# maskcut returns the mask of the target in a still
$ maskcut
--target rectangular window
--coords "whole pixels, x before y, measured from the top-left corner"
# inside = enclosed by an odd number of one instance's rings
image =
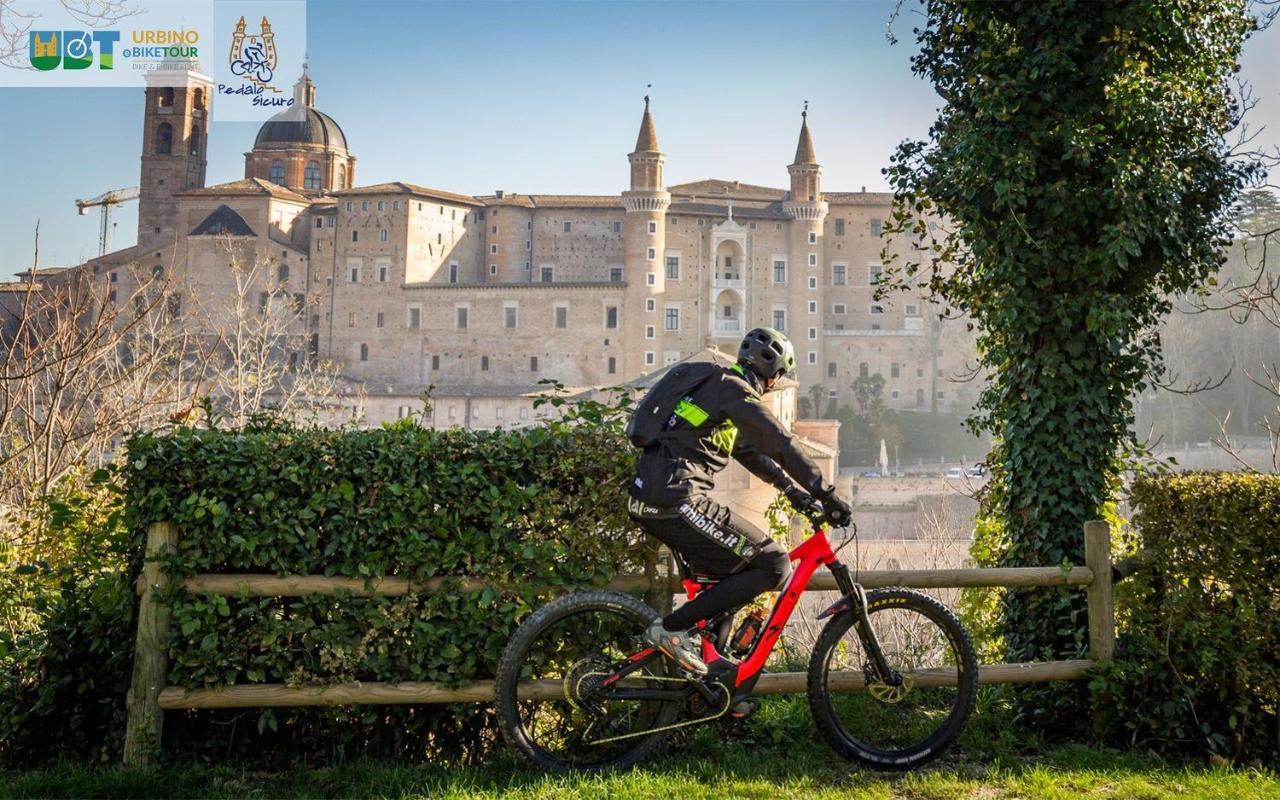
[[[530,365],[530,372],[537,372],[539,367],[538,364],[538,356],[531,356],[529,361]]]
[[[489,274],[492,276],[496,276],[497,272],[497,264],[489,264]]]
[[[837,218],[835,221],[835,228],[834,232],[836,236],[845,236],[845,219],[841,218]]]
[[[813,314],[817,314],[817,301],[808,301],[808,313]]]
[[[610,356],[607,363],[607,370],[609,374],[616,374],[616,357]]]
[[[808,330],[808,339],[812,341],[817,339],[817,327],[810,327]]]
[[[368,201],[362,201],[361,206],[361,210],[365,212],[369,211],[369,205]]]
[[[618,308],[615,306],[608,306],[605,310],[605,329],[616,329],[618,326]]]
[[[353,230],[351,234],[351,242],[359,242],[359,231]]]
[[[817,236],[816,232],[810,231],[808,234],[808,240],[809,244],[817,244]]]
[[[407,317],[407,325],[409,329],[414,330],[420,329],[421,325],[421,319],[422,311],[420,307],[409,307]]]
[[[785,260],[773,260],[773,282],[780,284],[784,284],[786,281],[786,264]]]
[[[377,204],[377,210],[380,211],[384,211],[385,209],[385,201],[378,201]]]
[[[315,228],[320,229],[323,227],[324,219],[317,216],[316,221]]]
[[[812,350],[807,352],[807,363],[810,365],[817,365],[817,352]]]
[[[656,222],[650,221],[648,224],[648,230],[650,234],[655,234],[657,231],[657,227]]]
[[[431,362],[431,369],[434,371],[438,371],[440,368],[440,359],[439,355],[433,355]]]
[[[811,275],[808,279],[808,288],[811,290],[817,290],[817,278]]]
[[[837,377],[837,362],[828,362],[827,369],[827,376],[832,378]]]
[[[817,266],[817,255],[814,253],[810,253],[808,256],[808,262],[809,266]]]
[[[884,309],[882,305],[877,304],[873,304],[869,306],[869,313],[872,315],[880,315],[884,313]]]
[[[882,276],[883,268],[881,264],[878,263],[868,264],[868,285],[875,286],[879,284]]]
[[[648,286],[656,286],[656,273],[650,272],[646,276],[646,281]]]
[[[468,329],[468,321],[469,309],[466,307],[456,307],[456,329]]]
[[[874,219],[874,218],[869,221],[870,234],[874,237],[880,237],[882,233],[882,223],[880,219]]]
[[[562,231],[565,233],[572,233],[572,223],[568,221],[563,222]]]
[[[345,205],[345,210],[349,212],[353,211],[353,202],[351,201],[347,201]]]
[[[400,210],[401,203],[397,200],[398,201],[393,201],[393,210],[397,210],[396,211]]]
[[[504,306],[504,327],[508,329],[515,329],[518,325],[518,307],[513,304]]]
[[[656,310],[656,299],[652,298],[646,298],[646,312],[652,312]]]
[[[842,303],[833,304],[832,310],[833,314],[840,315],[846,314],[847,308],[846,304]]]
[[[655,353],[652,351],[645,351],[644,362],[646,366],[651,366],[655,364]]]
[[[564,306],[557,306],[554,310],[554,327],[558,329],[563,329],[567,328],[567,320],[568,308]]]
[[[542,267],[540,272],[541,276],[541,283],[552,283],[554,275],[554,267]]]
[[[919,316],[919,306],[916,304],[906,304],[904,307],[904,312],[906,316],[911,317]]]
[[[773,309],[773,326],[777,331],[785,332],[786,328],[786,313],[784,309]]]
[[[610,267],[609,272],[609,280],[613,283],[621,283],[623,280],[623,267]]]
[[[350,283],[359,283],[360,279],[361,265],[359,259],[348,260],[348,278]]]
[[[666,307],[664,317],[664,328],[668,331],[679,331],[679,322],[680,312],[678,307]]]
[[[376,315],[376,328],[383,328],[385,324],[385,313],[380,311]]]
[[[832,268],[833,270],[833,285],[841,286],[846,284],[846,266],[842,264],[834,264]]]
[[[647,325],[645,328],[645,339],[652,339],[656,338],[656,328],[652,325]]]
[[[349,327],[356,327],[357,316],[356,312],[349,312]]]
[[[491,244],[490,251],[491,255],[496,255],[498,252],[498,244]]]
[[[900,365],[896,362],[891,362],[891,378],[898,378],[900,375]]]
[[[481,371],[489,371],[489,356],[481,356]]]
[[[651,261],[656,259],[656,249],[650,246],[647,250],[647,260]]]
[[[622,234],[622,222],[618,221],[614,221],[612,224],[613,233],[618,234]]]
[[[670,280],[679,280],[680,271],[679,256],[669,255],[666,258],[666,278]]]
[[[379,229],[379,239],[382,243],[388,241],[388,231],[385,229]]]
[[[389,278],[389,272],[390,266],[388,262],[379,261],[377,264],[377,278],[379,283],[386,283]]]

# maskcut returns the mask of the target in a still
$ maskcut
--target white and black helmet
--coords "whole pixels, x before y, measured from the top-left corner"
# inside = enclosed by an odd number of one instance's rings
[[[742,339],[737,360],[764,380],[772,380],[794,369],[795,365],[794,347],[790,341],[783,333],[769,327],[760,327],[752,330]]]

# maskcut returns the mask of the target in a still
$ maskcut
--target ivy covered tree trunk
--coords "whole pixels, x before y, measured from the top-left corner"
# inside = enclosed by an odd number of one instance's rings
[[[1241,117],[1229,83],[1243,42],[1255,25],[1242,1],[993,3],[926,0],[927,26],[915,31],[920,49],[912,69],[932,82],[946,102],[926,141],[901,144],[887,172],[899,196],[891,232],[920,238],[927,259],[898,259],[888,270],[893,286],[921,286],[977,326],[979,357],[987,378],[970,425],[994,434],[993,480],[983,508],[1000,532],[994,560],[1003,567],[1083,562],[1082,523],[1099,516],[1118,479],[1122,455],[1132,443],[1133,399],[1159,372],[1159,340],[1154,328],[1169,308],[1168,295],[1200,286],[1220,265],[1229,235],[1225,217],[1241,189],[1257,178],[1258,166],[1231,160],[1226,139]],[[1004,656],[1011,661],[1080,657],[1087,643],[1082,593],[1051,590],[1011,591],[1003,614]],[[1051,723],[1073,695],[1060,687],[1044,695],[1020,690],[1024,710]]]

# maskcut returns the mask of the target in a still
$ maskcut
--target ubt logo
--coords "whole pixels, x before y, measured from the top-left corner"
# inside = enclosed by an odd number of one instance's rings
[[[100,30],[90,31],[64,30],[60,31],[30,31],[29,36],[29,59],[32,66],[39,70],[47,71],[56,69],[61,65],[64,70],[81,70],[89,68],[94,60],[95,44],[98,52],[99,69],[106,70],[113,69],[115,43],[121,38],[119,32]]]

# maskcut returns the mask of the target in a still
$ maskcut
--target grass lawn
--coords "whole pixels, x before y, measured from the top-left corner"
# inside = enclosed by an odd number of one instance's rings
[[[768,701],[748,728],[732,734],[709,727],[672,744],[664,757],[635,770],[603,776],[566,777],[535,774],[503,756],[482,767],[417,766],[370,761],[302,770],[260,772],[228,767],[172,765],[154,773],[67,765],[38,772],[9,774],[0,779],[0,797],[153,797],[242,798],[366,797],[387,798],[606,798],[622,800],[672,800],[677,797],[742,798],[940,799],[965,798],[1179,798],[1280,800],[1280,776],[1270,772],[1190,766],[1079,745],[1044,748],[1017,735],[996,712],[980,713],[955,749],[924,770],[900,775],[874,772],[840,761],[816,738],[802,697]]]

